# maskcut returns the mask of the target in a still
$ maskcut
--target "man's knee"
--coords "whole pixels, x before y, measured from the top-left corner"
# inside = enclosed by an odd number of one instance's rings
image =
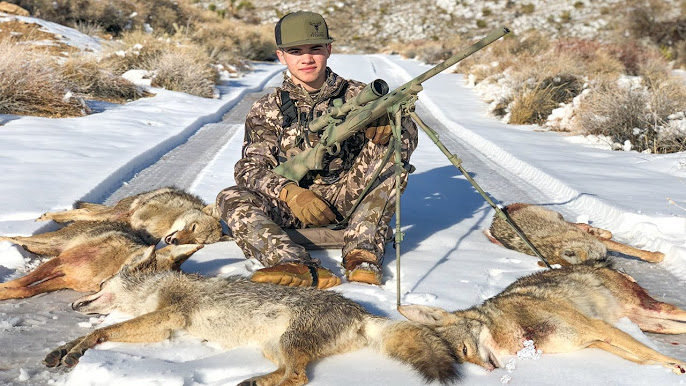
[[[238,186],[232,186],[220,191],[216,198],[216,206],[222,219],[227,220],[231,215],[235,213],[241,208],[254,206],[256,202],[256,194],[249,189]]]

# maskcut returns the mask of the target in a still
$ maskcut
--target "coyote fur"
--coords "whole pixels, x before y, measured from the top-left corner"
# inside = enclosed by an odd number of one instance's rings
[[[127,261],[144,256],[155,260],[160,269],[178,269],[182,262],[203,246],[190,244],[181,246],[171,245],[156,251],[154,246],[149,246],[140,235],[124,224],[108,222],[76,222],[56,231],[25,237],[20,236],[10,237],[0,236],[0,241],[8,241],[20,245],[25,249],[36,254],[55,257],[42,264],[25,276],[6,283],[0,283],[0,300],[6,299],[30,297],[41,293],[64,289],[71,289],[82,292],[90,292],[99,290],[102,281],[116,274]]]
[[[222,236],[222,229],[219,217],[215,212],[215,204],[207,205],[198,197],[175,187],[167,187],[142,193],[122,199],[114,207],[78,201],[75,205],[76,209],[58,212],[48,212],[39,217],[37,221],[53,220],[57,222],[80,221],[110,221],[127,223],[136,230],[145,233],[150,236],[150,242],[156,242],[162,239],[168,244],[207,244],[219,241]]]
[[[566,222],[560,213],[531,204],[516,203],[506,206],[503,210],[508,213],[512,220],[546,259],[551,264],[557,264],[564,265],[577,264],[586,260],[596,260],[604,258],[609,250],[637,257],[647,262],[661,262],[664,258],[664,254],[637,249],[611,240],[612,232],[584,224]],[[507,223],[496,214],[489,231],[485,232],[488,238],[495,243],[526,254],[533,255],[533,251]]]
[[[477,364],[491,370],[502,365],[501,356],[513,355],[523,348],[523,341],[532,340],[543,353],[562,353],[589,347],[602,349],[626,359],[641,364],[660,364],[671,369],[678,374],[684,373],[686,365],[683,361],[666,356],[650,348],[612,325],[623,317],[627,317],[645,331],[668,334],[686,333],[686,311],[653,298],[629,276],[612,269],[605,259],[539,272],[519,279],[499,294],[472,308],[451,312],[435,307],[413,305],[399,306],[399,311],[409,319],[433,326],[438,333],[451,343],[455,354],[463,361]]]
[[[265,357],[278,365],[274,372],[246,380],[240,385],[301,385],[308,382],[306,367],[313,360],[370,346],[391,357],[411,365],[428,381],[447,383],[457,378],[455,359],[446,343],[431,328],[418,323],[403,321],[395,321],[369,314],[358,304],[332,291],[256,283],[240,277],[221,278],[192,275],[172,271],[156,272],[143,262],[134,261],[105,283],[99,292],[83,297],[72,304],[73,309],[86,314],[106,314],[116,310],[132,315],[133,319],[95,330],[54,350],[46,356],[44,363],[50,367],[62,365],[75,366],[85,351],[100,343],[110,341],[144,343],[165,340],[174,330],[183,329],[200,338],[216,342],[229,349],[251,343],[260,345]]]

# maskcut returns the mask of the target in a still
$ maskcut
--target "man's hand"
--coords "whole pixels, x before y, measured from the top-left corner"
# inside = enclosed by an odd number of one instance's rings
[[[326,202],[310,190],[302,188],[295,184],[288,184],[280,191],[279,198],[286,203],[296,217],[302,222],[307,225],[324,226],[334,221],[336,217]]]
[[[365,132],[365,137],[369,139],[372,142],[378,145],[385,145],[388,143],[392,133],[390,122],[388,114],[384,114],[384,115],[369,125]]]

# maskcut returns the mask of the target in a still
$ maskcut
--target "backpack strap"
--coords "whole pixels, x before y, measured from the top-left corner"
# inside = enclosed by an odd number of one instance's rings
[[[297,118],[297,110],[294,101],[290,98],[290,94],[284,90],[280,90],[281,104],[279,108],[283,116],[283,120],[282,125],[283,128],[289,127]]]

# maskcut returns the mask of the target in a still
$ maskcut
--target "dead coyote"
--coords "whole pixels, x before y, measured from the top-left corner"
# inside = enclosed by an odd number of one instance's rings
[[[610,231],[590,226],[586,224],[570,223],[564,220],[563,216],[557,212],[533,204],[514,203],[502,209],[507,212],[515,223],[550,264],[559,264],[563,265],[576,264],[591,259],[601,259],[605,257],[608,249],[628,255],[634,256],[649,262],[661,262],[664,258],[664,254],[637,249],[611,240],[612,235]],[[489,231],[485,232],[491,241],[522,253],[534,255],[528,246],[510,227],[506,221],[495,215]]]
[[[57,222],[80,221],[110,221],[127,223],[136,230],[146,233],[151,236],[150,241],[158,242],[161,238],[168,244],[205,244],[217,242],[222,236],[222,229],[219,218],[214,212],[214,204],[207,205],[198,197],[175,187],[166,187],[128,197],[121,200],[113,207],[93,203],[79,202],[75,204],[76,209],[59,212],[48,212],[39,217],[37,221],[53,220]]]
[[[414,305],[399,307],[399,311],[409,319],[433,326],[439,334],[451,342],[454,352],[462,361],[474,363],[490,370],[502,366],[500,358],[506,355],[513,355],[523,348],[523,341],[532,340],[543,353],[556,353],[569,352],[588,347],[600,348],[634,362],[642,364],[660,364],[671,369],[678,374],[684,373],[686,364],[680,360],[666,356],[648,347],[612,325],[623,317],[628,317],[644,331],[671,334],[686,333],[686,312],[672,305],[655,300],[629,276],[609,268],[605,259],[540,272],[519,279],[499,294],[472,308],[451,313],[439,308]]]
[[[0,241],[8,241],[20,245],[25,249],[36,254],[55,257],[42,264],[25,276],[6,283],[0,283],[0,299],[23,298],[61,289],[71,289],[82,292],[98,291],[102,281],[116,274],[127,261],[144,256],[155,261],[160,269],[178,269],[182,262],[203,246],[194,244],[180,246],[170,245],[155,252],[155,246],[150,246],[135,232],[125,224],[108,222],[76,222],[56,231],[25,237],[20,236],[8,237],[0,236]]]
[[[219,343],[229,349],[251,343],[260,345],[265,356],[278,366],[274,372],[246,380],[240,385],[301,385],[308,382],[305,366],[313,360],[370,346],[389,356],[411,365],[428,381],[447,383],[457,378],[455,359],[446,343],[430,328],[418,323],[391,320],[369,314],[358,304],[334,292],[314,289],[255,283],[240,277],[223,278],[198,276],[169,271],[160,272],[138,267],[149,265],[142,259],[123,268],[119,273],[104,284],[99,292],[82,298],[72,304],[72,308],[83,313],[107,314],[116,310],[136,316],[130,320],[95,330],[56,349],[47,355],[43,363],[50,367],[62,365],[75,366],[85,351],[102,342],[111,341],[140,343],[161,341],[169,337],[173,330],[184,329],[198,337]]]

